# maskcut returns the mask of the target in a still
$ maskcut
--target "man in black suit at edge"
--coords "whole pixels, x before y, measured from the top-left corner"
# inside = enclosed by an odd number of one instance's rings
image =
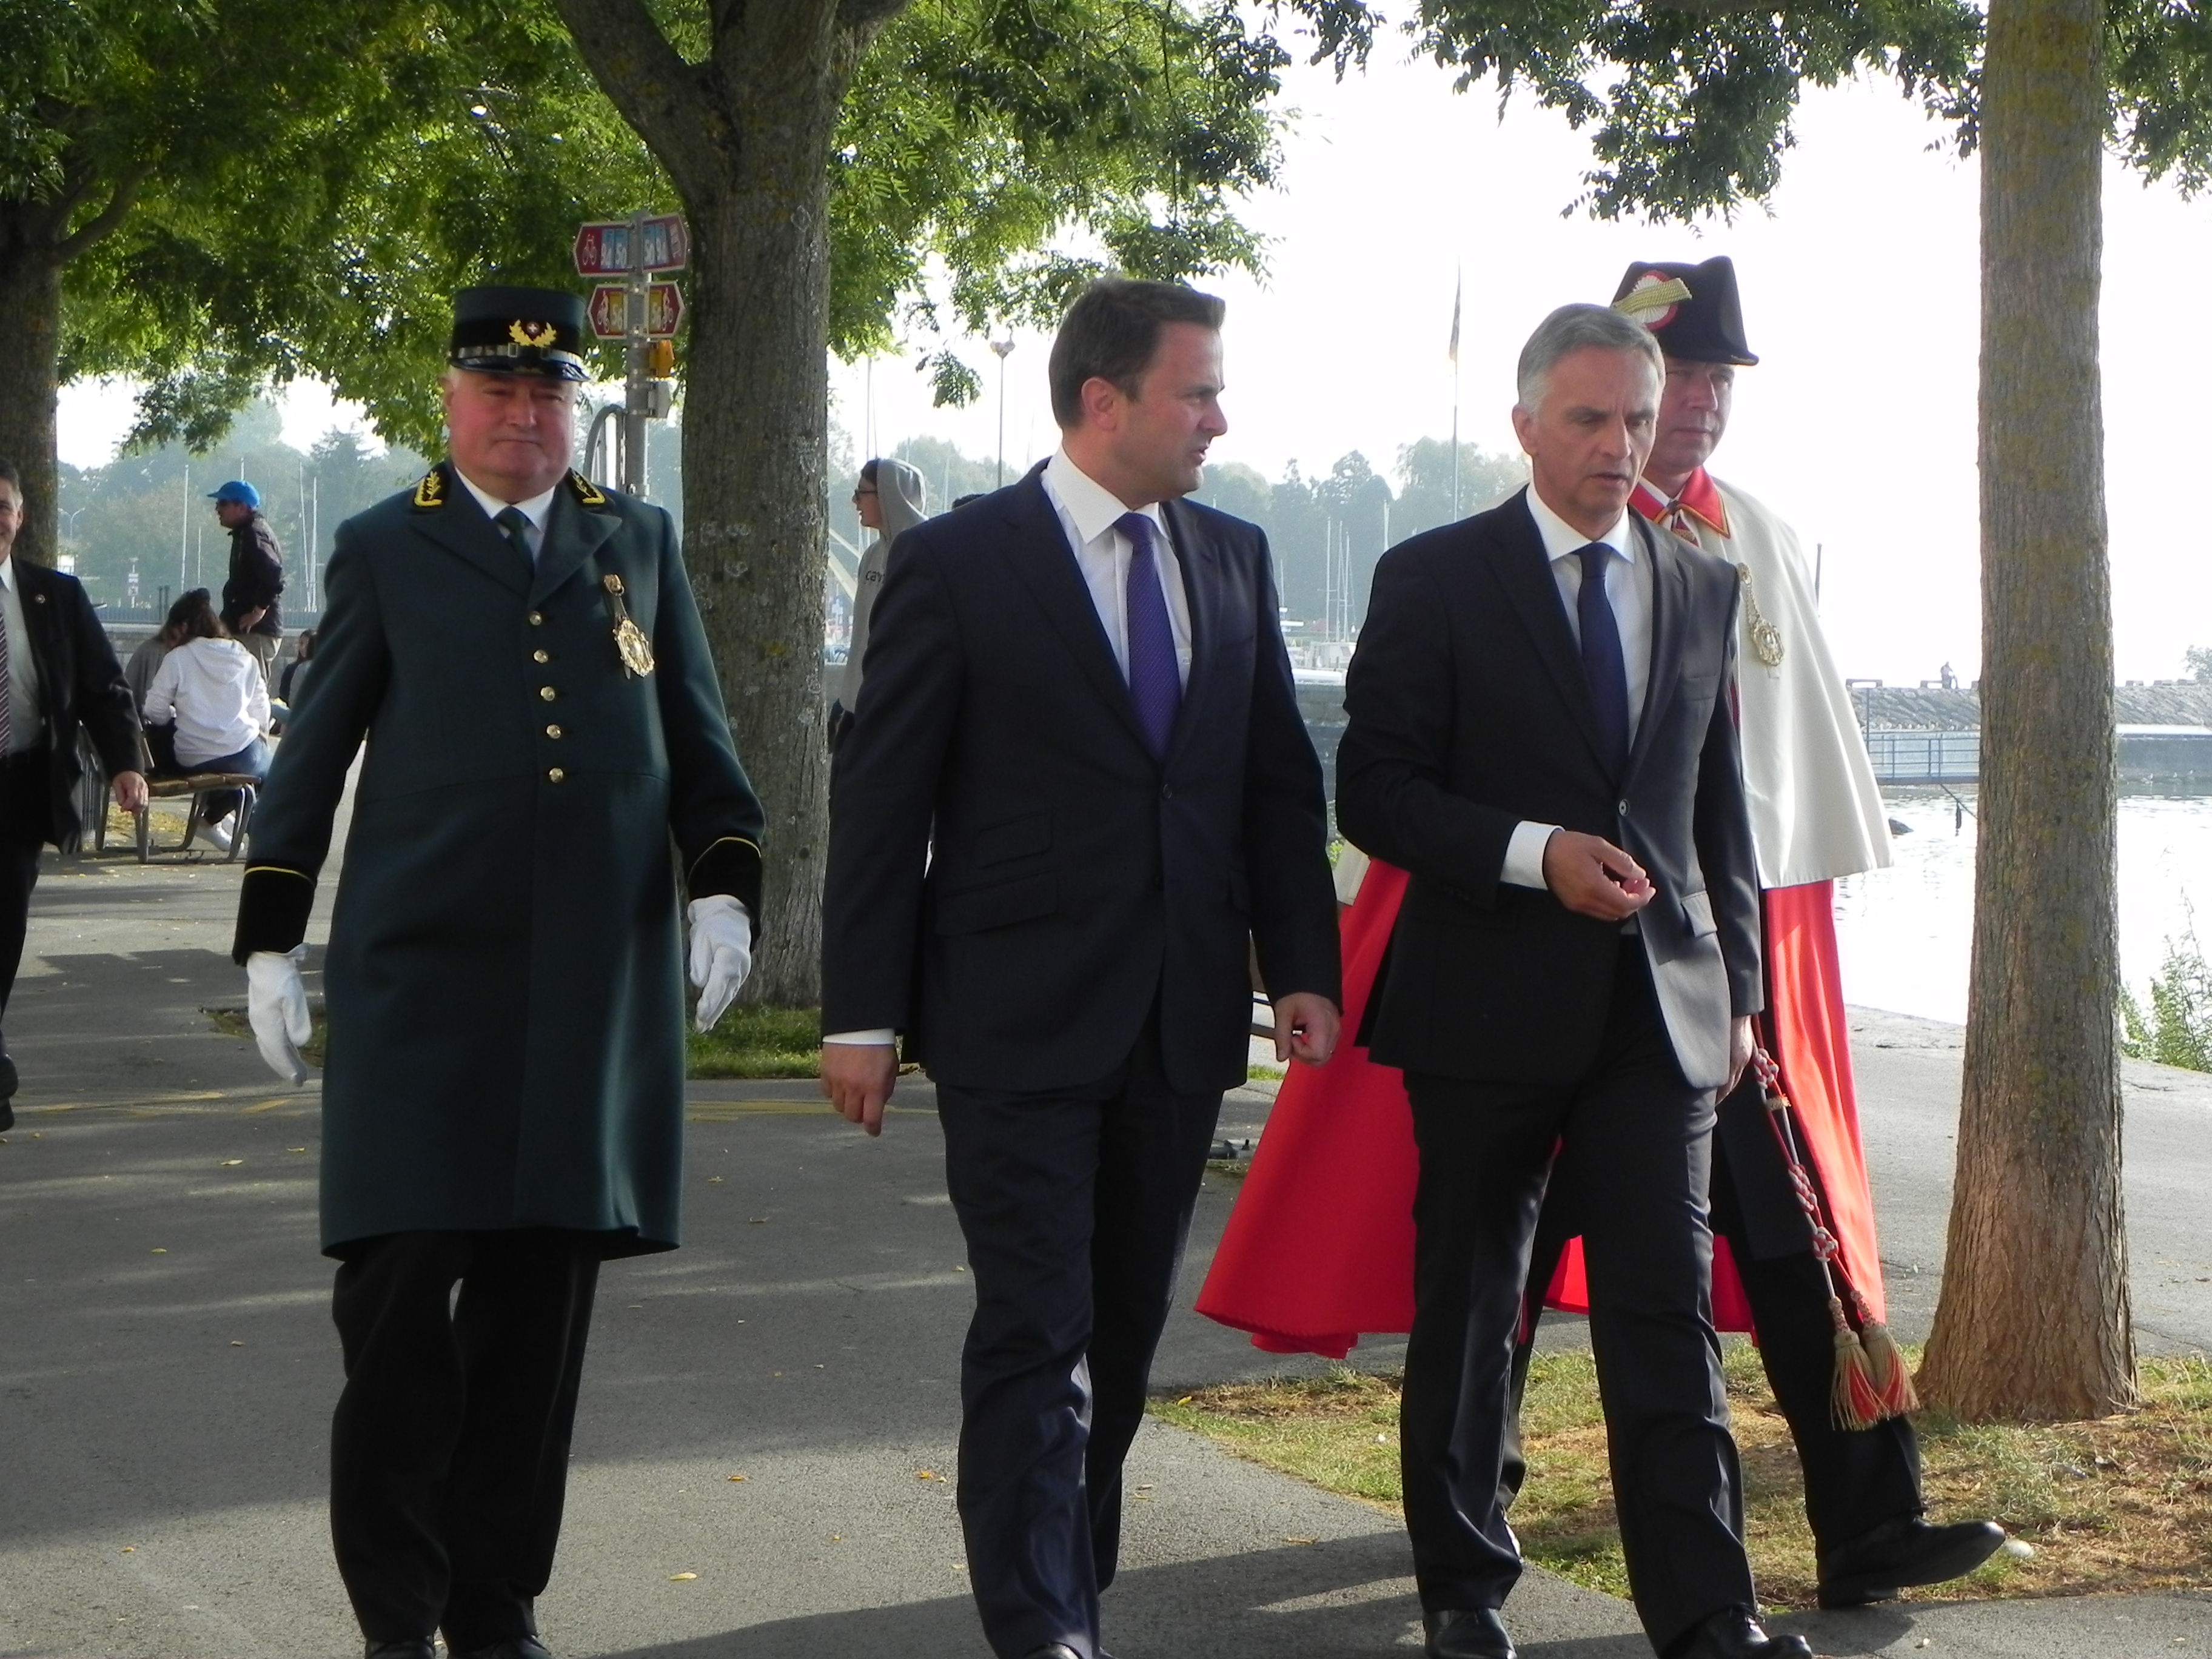
[[[1178,285],[1111,279],[1093,284],[1064,319],[1049,364],[1060,450],[1018,483],[902,536],[875,608],[860,707],[835,763],[824,923],[823,1089],[846,1116],[875,1134],[895,1081],[895,1032],[935,1081],[950,1190],[966,1238],[978,1302],[963,1352],[959,1498],[973,1588],[990,1646],[1003,1659],[1099,1659],[1097,1597],[1115,1571],[1124,1457],[1140,1421],[1150,1362],[1165,1320],[1223,1091],[1244,1080],[1249,1014],[1249,938],[1275,1000],[1279,1055],[1319,1064],[1334,1046],[1341,995],[1321,770],[1297,713],[1265,538],[1258,528],[1179,499],[1198,487],[1207,445],[1221,433],[1221,301]]]
[[[29,902],[46,843],[74,852],[83,830],[77,818],[80,726],[88,732],[110,778],[112,799],[127,812],[143,811],[148,795],[141,766],[137,708],[114,653],[80,583],[71,575],[15,560],[12,547],[25,508],[20,472],[11,462],[0,459],[0,845],[4,845],[5,870],[0,872],[0,1015],[5,1012],[23,952]],[[13,1127],[18,1069],[0,1036],[0,1132]]]
[[[1654,437],[1664,364],[1647,330],[1603,307],[1568,306],[1547,317],[1522,351],[1514,427],[1532,465],[1532,486],[1498,508],[1411,539],[1384,556],[1348,681],[1337,809],[1346,837],[1412,875],[1371,1015],[1372,1057],[1405,1070],[1419,1152],[1414,1310],[1401,1413],[1405,1504],[1431,1655],[1438,1659],[1510,1659],[1514,1648],[1498,1612],[1522,1565],[1495,1495],[1510,1407],[1509,1369],[1538,1209],[1558,1151],[1561,1176],[1588,1194],[1591,1321],[1626,1563],[1640,1619],[1664,1659],[1808,1659],[1802,1638],[1764,1635],[1741,1540],[1741,1483],[1710,1316],[1711,1242],[1705,1210],[1716,1092],[1745,1067],[1760,994],[1757,878],[1727,690],[1731,676],[1737,580],[1732,568],[1646,526],[1627,505]]]

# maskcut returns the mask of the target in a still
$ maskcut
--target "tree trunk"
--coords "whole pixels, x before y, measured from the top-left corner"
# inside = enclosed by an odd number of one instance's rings
[[[61,312],[61,265],[43,231],[43,216],[0,204],[0,456],[14,463],[21,474],[25,513],[15,540],[14,556],[38,565],[52,566],[58,541],[57,445],[58,373]]]
[[[2106,109],[2099,0],[1991,0],[1982,97],[1981,544],[1984,586],[1980,836],[1972,986],[1954,1188],[1942,1295],[1920,1382],[1923,1396],[1968,1419],[2068,1419],[2107,1414],[2135,1396],[2121,1172],[2121,1110],[2117,1051],[2116,758],[2098,338],[2102,149]]]
[[[805,1006],[818,1003],[822,877],[827,823],[823,672],[825,528],[822,507],[827,441],[828,151],[843,88],[826,71],[779,79],[772,64],[755,79],[733,64],[732,166],[711,190],[687,193],[685,206],[697,252],[684,421],[685,553],[714,651],[739,752],[769,811],[762,945],[746,996],[776,1006]]]

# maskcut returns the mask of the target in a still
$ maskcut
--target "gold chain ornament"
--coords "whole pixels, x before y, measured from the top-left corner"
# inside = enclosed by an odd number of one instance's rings
[[[1752,572],[1747,563],[1739,562],[1736,566],[1743,596],[1746,624],[1753,654],[1763,665],[1772,667],[1779,665],[1786,653],[1781,633],[1764,614],[1757,602]]]
[[[613,639],[628,678],[641,678],[652,674],[656,664],[647,638],[628,615],[623,596],[625,588],[619,575],[608,573],[602,579],[609,617],[613,624]]]

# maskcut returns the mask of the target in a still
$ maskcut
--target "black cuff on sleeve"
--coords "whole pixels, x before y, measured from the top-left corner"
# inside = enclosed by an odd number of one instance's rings
[[[247,868],[241,884],[239,915],[233,953],[234,963],[243,966],[251,954],[258,951],[287,952],[303,941],[315,892],[313,878],[278,866],[252,866]]]
[[[744,904],[751,915],[754,938],[757,942],[763,932],[764,920],[762,910],[762,864],[759,848],[751,842],[738,837],[725,837],[712,843],[693,860],[686,875],[687,895],[690,900],[717,895],[732,896]]]

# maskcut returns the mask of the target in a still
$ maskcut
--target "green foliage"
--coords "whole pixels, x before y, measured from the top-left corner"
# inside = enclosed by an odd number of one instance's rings
[[[2148,988],[2148,1009],[2137,1002],[2132,992],[2124,988],[2121,995],[2122,1053],[2129,1057],[2202,1072],[2212,1072],[2212,973],[2193,930],[2181,940],[2169,940],[2166,959]]]
[[[820,1022],[818,1008],[781,1009],[740,1004],[727,1010],[713,1031],[702,1034],[687,1027],[688,1077],[694,1079],[797,1079],[819,1076]]]
[[[2212,681],[2212,647],[2192,646],[2185,649],[2185,662],[2191,678],[2201,683]]]
[[[1014,321],[1050,326],[1076,289],[1107,267],[1165,279],[1261,264],[1260,245],[1231,212],[1235,196],[1273,179],[1278,122],[1265,110],[1287,57],[1271,37],[1249,33],[1237,7],[1227,3],[1121,5],[1111,0],[916,0],[884,32],[864,61],[848,98],[832,160],[831,346],[847,358],[890,347],[902,325],[931,339],[953,321],[976,336]],[[983,386],[975,368],[937,343],[924,358],[939,404],[970,403]],[[1078,257],[1064,246],[1071,232],[1096,240],[1097,253]]]

